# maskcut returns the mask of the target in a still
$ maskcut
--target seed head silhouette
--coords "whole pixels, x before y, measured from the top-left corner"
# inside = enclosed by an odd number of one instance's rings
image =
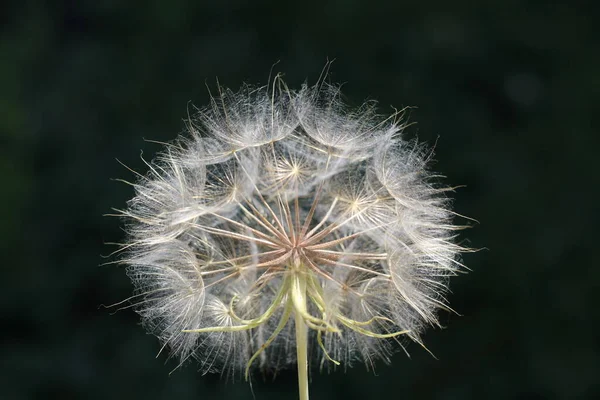
[[[362,363],[371,368],[376,358],[388,362],[394,349],[403,348],[403,337],[423,345],[420,335],[428,325],[438,325],[437,309],[447,309],[448,278],[463,269],[458,255],[465,249],[456,242],[456,231],[447,193],[452,190],[436,183],[437,176],[426,168],[432,153],[423,146],[403,138],[405,123],[402,110],[385,119],[377,114],[373,102],[351,110],[340,101],[340,87],[322,83],[293,92],[278,75],[267,88],[243,87],[238,93],[221,88],[209,105],[187,120],[185,134],[165,147],[134,184],[135,196],[119,214],[125,218],[128,238],[121,257],[136,288],[133,302],[145,325],[181,363],[195,357],[203,372],[218,372],[233,377],[238,371],[248,377],[253,368],[279,369],[292,364],[298,367],[301,399],[308,399],[308,361],[325,368]]]

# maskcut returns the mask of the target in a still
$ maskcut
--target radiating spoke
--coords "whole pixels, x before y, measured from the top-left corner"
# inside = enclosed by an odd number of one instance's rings
[[[278,250],[273,250],[265,252],[254,254],[250,254],[243,256],[238,257],[228,258],[224,260],[216,261],[211,261],[206,264],[203,268],[207,268],[214,265],[233,264],[237,262],[243,261],[257,257],[257,258],[264,257],[281,254],[287,251],[286,249],[276,249]]]
[[[292,220],[291,213],[287,199],[283,200],[281,196],[278,192],[277,198],[277,202],[279,210],[282,215],[282,220],[284,220],[288,228],[287,232],[289,232],[288,235],[289,239],[287,240],[292,243],[295,243],[294,226]]]
[[[316,190],[312,203],[301,230],[300,237],[305,237],[306,233],[307,232],[309,227],[320,198],[321,192],[323,187],[323,183],[321,182]]]
[[[215,285],[239,275],[239,271],[237,271],[235,272],[227,275],[220,278],[215,281],[208,283],[210,284],[205,285],[205,289],[209,288]]]
[[[231,270],[239,271],[250,268],[262,268],[276,266],[282,266],[286,260],[290,257],[291,252],[287,252],[286,254],[275,259],[258,263],[250,263],[242,265],[237,265],[226,268],[216,269],[218,270],[212,270],[201,272],[201,276],[205,276],[223,272],[233,271]]]
[[[291,256],[292,252],[288,251],[283,255],[275,259],[256,264],[255,266],[257,267],[274,266],[284,266],[285,261],[287,261]]]
[[[372,260],[384,260],[388,257],[387,253],[358,253],[338,251],[319,249],[315,250],[311,250],[314,252],[320,254],[324,256],[328,256],[330,255],[334,257],[341,258],[355,259]]]
[[[305,258],[304,260],[308,265],[309,268],[319,275],[330,281],[335,283],[344,289],[358,296],[361,294],[355,290],[348,285],[338,281],[318,266],[309,258]]]
[[[385,277],[389,279],[390,275],[383,273],[378,272],[373,270],[350,264],[325,258],[319,257],[314,258],[319,261],[329,265],[340,266],[360,271],[370,274]]]
[[[305,247],[306,249],[311,250],[323,249],[337,245],[347,240],[355,238],[361,236],[369,231],[378,230],[382,228],[381,226],[377,226],[360,231],[354,233],[350,235],[326,242],[312,244],[316,242],[315,238],[311,238],[308,242]]]
[[[222,229],[211,227],[196,224],[193,226],[199,229],[216,235],[244,241],[260,243],[273,248],[279,249],[281,246],[269,240],[260,239],[255,237],[249,236],[234,232],[227,231]]]
[[[256,185],[253,178],[248,172],[241,161],[235,152],[234,155],[240,166],[252,184],[256,195],[271,214],[279,228],[280,228],[283,233],[285,230],[279,219],[268,203],[264,198],[261,192]]]
[[[339,199],[335,198],[330,206],[329,210],[327,212],[320,222],[309,232],[303,237],[303,240],[309,240],[313,234],[319,230],[319,228],[325,224],[333,211]],[[317,240],[319,239],[314,239]]]
[[[240,203],[238,203],[240,208],[245,214],[247,216],[256,222],[277,238],[283,243],[287,243],[289,241],[287,237],[284,232],[281,232],[269,222],[267,218],[249,201],[245,199],[245,201],[248,206],[252,211],[250,211]]]
[[[249,224],[244,224],[226,217],[215,213],[210,213],[210,214],[219,218],[231,224],[239,227],[245,230],[247,230],[253,233],[259,237],[266,240],[270,241],[276,244],[278,241],[278,237],[274,238],[263,233],[249,226],[247,225]]]
[[[295,229],[294,229],[296,237],[299,238],[301,233],[300,232],[300,211],[299,200],[299,196],[294,196],[294,206],[295,224]],[[296,192],[298,193],[299,191],[298,186],[298,182],[295,183]]]

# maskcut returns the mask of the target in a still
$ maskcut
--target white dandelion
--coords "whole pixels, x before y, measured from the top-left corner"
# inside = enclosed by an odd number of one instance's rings
[[[122,259],[135,286],[134,305],[147,327],[181,363],[195,357],[204,371],[232,375],[240,371],[247,379],[253,368],[276,369],[297,364],[301,399],[308,399],[308,362],[327,368],[361,362],[371,367],[376,359],[387,361],[404,336],[422,345],[420,335],[428,325],[438,325],[436,310],[447,309],[448,278],[463,269],[458,254],[466,250],[456,243],[456,230],[445,192],[449,190],[435,185],[426,165],[429,154],[422,146],[402,138],[403,123],[400,111],[385,119],[377,115],[371,102],[352,112],[340,102],[338,87],[322,84],[292,92],[279,77],[267,88],[245,87],[237,93],[224,90],[187,122],[186,134],[167,147],[148,167],[149,172],[134,183],[136,195],[119,214],[127,218],[128,239]]]

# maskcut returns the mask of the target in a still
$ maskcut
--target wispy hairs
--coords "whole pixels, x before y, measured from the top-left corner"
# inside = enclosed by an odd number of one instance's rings
[[[426,168],[431,152],[421,145],[403,138],[403,111],[382,119],[371,102],[351,111],[340,99],[340,88],[322,82],[293,91],[277,76],[270,86],[258,88],[246,86],[236,93],[221,88],[208,107],[201,109],[187,121],[185,134],[166,146],[133,185],[136,194],[118,214],[125,217],[128,236],[121,257],[136,288],[132,302],[146,326],[182,364],[193,356],[203,372],[241,373],[248,377],[254,367],[273,369],[298,364],[301,399],[307,399],[307,362],[326,368],[361,362],[371,368],[376,358],[388,362],[394,349],[404,346],[403,336],[423,345],[419,334],[429,325],[438,325],[437,309],[447,309],[448,278],[463,269],[458,255],[465,250],[455,239],[460,226],[454,225],[446,188],[437,184],[437,177]]]

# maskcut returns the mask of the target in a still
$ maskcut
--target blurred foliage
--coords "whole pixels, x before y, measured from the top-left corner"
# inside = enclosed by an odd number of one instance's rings
[[[473,272],[453,280],[451,305],[461,314],[442,317],[448,329],[430,331],[424,339],[437,360],[415,345],[409,347],[412,359],[397,353],[391,366],[379,365],[376,377],[358,366],[345,372],[313,376],[311,395],[316,399],[426,398],[431,399],[600,399],[600,344],[598,338],[600,269],[594,253],[599,219],[597,162],[600,94],[599,9],[598,3],[524,1],[454,2],[308,1],[286,5],[279,1],[130,1],[14,1],[0,6],[0,152],[3,264],[1,301],[3,325],[0,397],[4,399],[149,399],[253,398],[247,383],[223,383],[218,376],[200,376],[191,364],[168,375],[177,363],[166,360],[155,337],[145,334],[132,310],[113,313],[100,305],[122,301],[132,290],[122,267],[100,264],[123,236],[118,219],[102,217],[114,207],[123,207],[133,190],[110,179],[132,177],[115,159],[143,172],[140,149],[148,159],[160,147],[143,140],[171,141],[181,131],[189,104],[204,105],[217,76],[222,85],[235,89],[245,82],[266,84],[271,69],[284,72],[290,87],[316,81],[327,59],[334,59],[329,80],[342,83],[349,101],[357,105],[365,98],[378,98],[383,114],[404,106],[415,106],[410,119],[418,122],[407,134],[435,145],[437,164],[433,167],[448,176],[447,184],[467,186],[456,190],[455,210],[481,222],[463,234],[472,246],[487,249],[464,258]],[[295,371],[282,371],[275,380],[258,376],[252,386],[257,400],[296,398]]]

